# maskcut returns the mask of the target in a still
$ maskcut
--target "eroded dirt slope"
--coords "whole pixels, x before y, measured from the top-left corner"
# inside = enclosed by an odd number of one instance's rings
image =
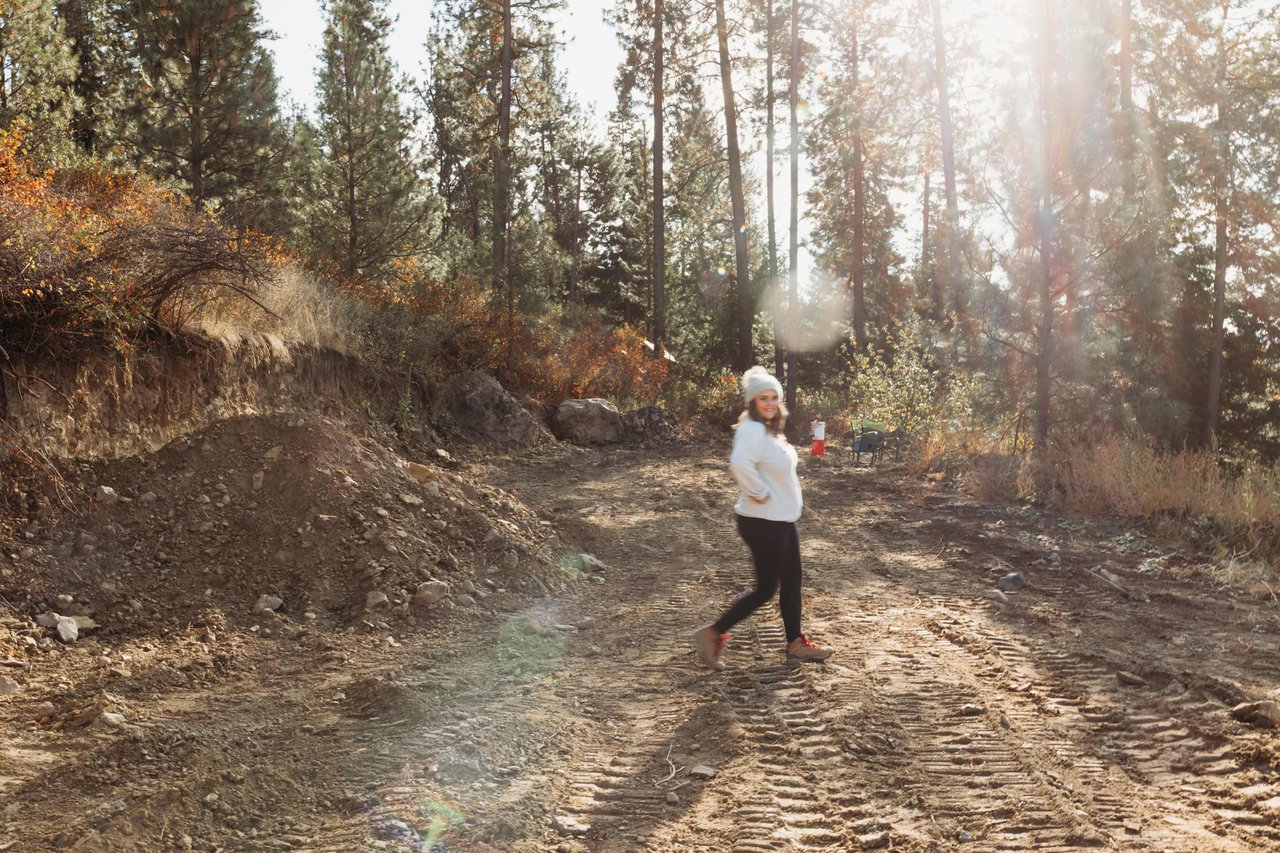
[[[1280,846],[1277,732],[1232,720],[1228,708],[1277,689],[1280,615],[1272,602],[1234,600],[1121,528],[1065,521],[1030,510],[988,505],[906,478],[900,471],[805,461],[806,630],[840,650],[826,665],[787,665],[777,616],[760,614],[734,631],[723,674],[696,669],[687,636],[749,583],[750,569],[732,527],[724,448],[582,451],[556,447],[517,457],[485,458],[446,472],[445,501],[384,471],[395,460],[368,446],[369,472],[314,474],[317,496],[348,477],[375,485],[345,497],[342,534],[301,548],[297,522],[281,520],[268,537],[301,557],[283,565],[296,584],[282,620],[252,618],[254,552],[245,551],[185,625],[162,608],[135,620],[44,651],[18,647],[33,631],[11,628],[0,657],[22,690],[0,700],[0,850],[423,850],[464,851],[1059,850],[1271,850]],[[468,582],[485,596],[454,606],[397,604],[423,576],[447,577],[441,549],[455,555],[452,597]],[[378,525],[424,540],[399,556],[367,540],[352,511],[374,520],[373,505],[398,515]],[[364,613],[366,554],[377,546],[390,602],[381,614]],[[455,547],[420,531],[449,505],[463,541]],[[1017,569],[1030,583],[1004,604],[990,598],[995,579]],[[290,518],[317,511],[315,494],[297,492]],[[173,562],[168,584],[197,565],[199,549]],[[327,579],[327,593],[307,593],[306,574]],[[99,708],[99,717],[77,726],[79,705]],[[419,508],[398,500],[400,489],[425,501]],[[716,771],[709,781],[689,776],[700,765]],[[45,701],[57,705],[54,717],[35,718]],[[490,571],[513,551],[518,567]],[[35,614],[8,611],[11,626]]]

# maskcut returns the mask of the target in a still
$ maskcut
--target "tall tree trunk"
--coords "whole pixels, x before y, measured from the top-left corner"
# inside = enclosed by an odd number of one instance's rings
[[[1135,117],[1132,93],[1133,73],[1133,56],[1131,35],[1132,25],[1132,0],[1122,0],[1119,25],[1120,29],[1119,69],[1120,83],[1120,137],[1119,150],[1122,163],[1123,179],[1123,187],[1126,197],[1131,196],[1135,188],[1136,176],[1134,162],[1134,143]]]
[[[745,370],[754,364],[752,333],[754,309],[748,251],[747,220],[737,131],[735,98],[732,86],[732,78],[725,13],[725,0],[716,0],[716,21],[729,165],[729,176],[735,250],[735,278],[738,294],[738,352],[739,370]]]
[[[498,117],[498,142],[494,158],[494,173],[495,195],[493,206],[492,284],[495,292],[503,292],[507,287],[507,223],[510,204],[508,171],[511,111],[511,84],[513,57],[513,44],[511,0],[502,0],[502,31],[500,53],[500,85]],[[511,303],[511,295],[507,294],[507,302]]]
[[[767,0],[766,45],[766,157],[767,163],[766,176],[767,222],[769,250],[769,292],[774,301],[773,312],[773,325],[775,349],[775,374],[779,381],[785,382],[785,351],[782,318],[784,302],[778,277],[777,243],[775,219],[774,192],[775,142],[774,109],[775,105],[774,86],[774,13],[773,0]]]
[[[502,38],[500,54],[501,78],[498,124],[498,155],[495,159],[495,195],[493,259],[495,286],[505,291],[507,322],[507,350],[506,369],[509,376],[514,369],[515,339],[515,303],[514,284],[507,255],[508,220],[510,209],[510,177],[509,173],[511,106],[511,82],[513,61],[513,25],[511,0],[502,0]]]
[[[1229,139],[1230,126],[1226,101],[1225,45],[1220,31],[1218,47],[1219,52],[1215,99],[1218,161],[1213,180],[1215,202],[1214,299],[1207,396],[1202,444],[1206,450],[1214,449],[1219,416],[1224,338],[1226,280],[1230,257],[1228,230],[1229,200],[1231,189],[1231,157]]]
[[[799,241],[798,222],[799,135],[798,120],[798,88],[800,80],[799,0],[791,0],[790,19],[789,115],[790,131],[790,177],[789,274],[787,324],[790,343],[787,354],[786,387],[786,405],[794,413],[797,409],[797,375],[798,361],[795,345],[797,339],[798,307],[798,245]]]
[[[348,108],[341,113],[342,133],[346,148],[346,155],[342,162],[346,194],[345,202],[346,210],[347,237],[345,274],[353,277],[358,269],[359,255],[359,232],[361,224],[357,204],[357,157],[353,118]],[[345,57],[342,66],[344,94],[348,105],[354,102],[356,96],[353,62]]]
[[[651,199],[649,149],[648,140],[642,125],[638,141],[638,157],[637,161],[641,175],[641,185],[640,198]],[[656,338],[653,325],[656,314],[653,288],[652,271],[650,268],[642,281],[644,289],[645,311],[640,320],[650,323],[649,336]],[[653,231],[651,225],[643,227],[644,241],[643,257],[652,263],[653,251],[652,239]]]
[[[575,201],[571,248],[571,262],[568,291],[568,302],[572,303],[576,300],[579,271],[580,249],[582,182],[582,176],[583,164],[579,161],[576,165],[576,182]]]
[[[201,91],[200,57],[198,53],[190,57],[189,85],[190,89],[189,102],[192,106],[190,126],[190,153],[189,162],[192,191],[193,208],[197,213],[202,212],[205,194],[204,179],[204,162],[205,158],[203,132],[203,117]]]
[[[653,159],[653,260],[652,280],[654,309],[653,314],[655,356],[661,358],[665,350],[665,233],[664,210],[664,47],[663,38],[664,0],[655,0],[653,56],[653,122],[654,126]]]
[[[935,68],[943,165],[945,212],[942,223],[944,256],[940,265],[943,280],[942,287],[951,297],[959,319],[963,319],[967,299],[961,291],[958,239],[959,221],[953,128],[949,102],[949,91],[945,39],[941,19],[940,0],[931,0],[935,47]]]
[[[1053,189],[1056,170],[1053,144],[1054,124],[1052,110],[1055,38],[1050,0],[1044,0],[1041,15],[1039,117],[1040,145],[1037,182],[1038,186],[1037,212],[1038,248],[1037,292],[1040,312],[1038,327],[1035,394],[1035,454],[1042,459],[1047,455],[1051,413],[1051,372],[1053,359],[1054,303],[1053,297],[1054,259],[1054,206]]]
[[[945,311],[945,298],[940,279],[931,265],[930,240],[930,214],[931,210],[930,183],[932,166],[931,159],[931,152],[926,151],[923,173],[922,212],[922,231],[920,267],[924,288],[930,292],[932,305],[931,317],[935,324],[941,324]]]
[[[855,126],[853,130],[853,181],[854,203],[853,266],[852,272],[853,292],[853,321],[856,351],[860,354],[866,354],[868,350],[866,329],[865,294],[865,221],[866,215],[864,157],[861,110],[855,115]],[[858,96],[860,85],[860,63],[856,5],[852,13],[855,17],[850,60],[854,103],[858,103]]]

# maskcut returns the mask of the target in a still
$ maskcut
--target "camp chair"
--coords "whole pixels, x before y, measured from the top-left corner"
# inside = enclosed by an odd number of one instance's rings
[[[873,464],[882,458],[886,441],[886,431],[884,423],[863,419],[853,425],[851,450],[856,462],[860,462],[862,454],[870,454]]]

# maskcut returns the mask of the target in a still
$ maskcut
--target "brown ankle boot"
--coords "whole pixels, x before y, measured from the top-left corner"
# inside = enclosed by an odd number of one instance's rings
[[[721,672],[724,668],[722,657],[724,645],[729,635],[717,632],[711,624],[694,632],[693,641],[697,650],[700,661],[709,668]]]
[[[821,661],[833,655],[834,649],[814,643],[803,633],[788,643],[786,648],[788,657],[802,661]]]

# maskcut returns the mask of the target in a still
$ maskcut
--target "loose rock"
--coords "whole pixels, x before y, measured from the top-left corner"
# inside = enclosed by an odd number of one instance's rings
[[[536,442],[546,432],[521,405],[492,377],[475,370],[452,377],[444,394],[445,409],[456,423],[498,444],[526,447]],[[444,450],[438,450],[436,454],[447,461],[451,458]]]
[[[265,594],[258,597],[253,607],[253,614],[260,615],[265,611],[277,611],[283,604],[283,600],[277,596]]]
[[[669,805],[678,805],[680,802],[680,797],[675,791],[668,791],[665,796],[665,802]]]
[[[622,416],[612,403],[603,399],[593,398],[567,400],[561,403],[553,417],[552,428],[557,437],[580,445],[597,444],[614,444],[620,442],[623,436]]]
[[[553,819],[552,826],[562,834],[578,837],[585,836],[590,830],[590,825],[575,818],[567,816],[558,816]]]
[[[1272,700],[1263,700],[1251,702],[1242,703],[1231,709],[1231,716],[1236,719],[1257,726],[1268,728],[1280,727],[1280,704]]]
[[[368,593],[366,597],[365,608],[368,610],[374,610],[385,606],[389,604],[389,598],[386,593],[378,590],[373,590]]]
[[[79,631],[75,618],[59,616],[58,615],[56,629],[60,639],[64,642],[69,643],[74,643],[78,639]]]
[[[996,586],[998,590],[1005,591],[1017,591],[1026,587],[1028,583],[1024,575],[1020,572],[1012,572],[1000,578],[996,581]]]
[[[697,779],[708,780],[713,779],[717,774],[717,770],[711,767],[704,765],[698,765],[689,771],[688,775],[693,778]]]
[[[101,626],[94,620],[87,616],[81,616],[77,615],[71,617],[76,624],[78,631],[81,633],[97,629]]]
[[[1121,684],[1129,686],[1145,686],[1148,682],[1140,676],[1126,671],[1117,671],[1116,674],[1117,681]]]
[[[403,466],[406,473],[411,479],[418,483],[422,484],[431,481],[435,478],[435,469],[428,466],[413,462],[404,462]]]
[[[15,695],[21,689],[21,685],[15,680],[7,676],[0,676],[0,696]]]
[[[890,840],[890,834],[888,830],[858,836],[858,842],[862,850],[870,850],[883,848],[889,844]]]
[[[422,606],[434,604],[447,596],[449,592],[449,584],[441,581],[433,580],[418,584],[413,600],[414,604]]]

